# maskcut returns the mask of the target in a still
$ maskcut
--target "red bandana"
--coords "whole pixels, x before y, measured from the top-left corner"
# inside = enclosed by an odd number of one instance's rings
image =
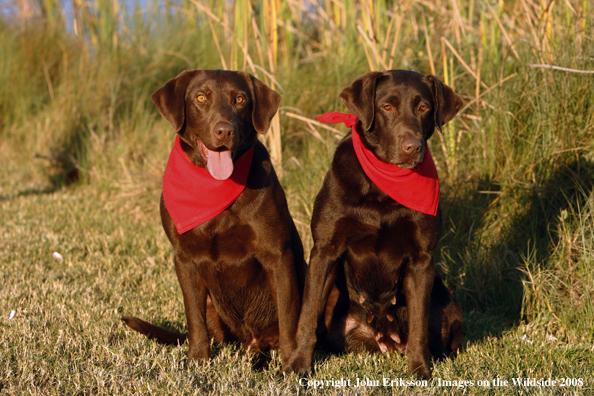
[[[216,180],[206,169],[193,165],[181,147],[179,135],[176,135],[175,142],[166,167],[163,182],[163,194],[166,206],[179,234],[182,234],[203,223],[215,217],[232,204],[239,196],[245,188],[253,156],[253,147],[235,161],[233,172],[227,180]]]
[[[319,121],[326,123],[337,123],[344,122],[346,126],[352,128],[352,141],[358,159],[365,173],[379,188],[396,201],[406,207],[422,213],[435,216],[437,212],[439,197],[439,183],[437,171],[428,147],[427,146],[423,161],[413,169],[405,169],[392,164],[383,162],[376,157],[371,150],[367,149],[362,143],[361,138],[355,127],[357,119],[353,114],[347,114],[336,112],[329,112],[317,117]]]

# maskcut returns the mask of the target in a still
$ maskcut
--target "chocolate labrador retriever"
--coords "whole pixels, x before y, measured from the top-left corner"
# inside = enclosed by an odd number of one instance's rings
[[[315,202],[311,226],[314,242],[307,274],[302,308],[297,335],[297,348],[286,368],[299,372],[310,371],[315,344],[340,351],[399,351],[407,354],[409,371],[423,378],[430,378],[429,355],[441,357],[460,348],[462,332],[462,309],[436,273],[432,256],[439,240],[441,229],[441,214],[437,205],[439,190],[435,168],[426,145],[434,130],[453,119],[462,105],[462,100],[454,91],[436,78],[409,71],[394,70],[364,74],[341,92],[340,97],[353,114],[351,123],[356,129],[344,138],[337,148],[334,159]],[[398,187],[404,198],[412,190],[414,194],[405,203],[410,206],[427,199],[426,195],[437,194],[426,213],[411,209],[390,196],[371,179],[357,150],[368,153],[370,160],[383,169],[408,172],[414,176],[417,169],[428,164],[434,168],[433,192],[414,191],[414,186]],[[389,179],[385,188],[390,189],[395,186]]]
[[[194,223],[174,220],[175,200],[180,195],[175,190],[169,199],[166,188],[171,156],[164,177],[164,190],[160,204],[162,225],[173,247],[175,268],[182,291],[188,327],[189,361],[204,361],[210,357],[210,340],[217,342],[240,342],[246,347],[263,353],[271,349],[280,348],[284,365],[295,349],[295,337],[306,268],[301,241],[289,212],[284,192],[279,183],[266,148],[257,140],[257,133],[267,133],[271,120],[277,111],[281,97],[261,81],[246,73],[220,70],[193,70],[183,72],[154,93],[152,99],[160,113],[171,123],[178,135],[182,164],[187,172],[202,172],[204,178],[200,185],[187,185],[183,171],[179,176],[182,189],[187,188],[185,198],[189,206],[218,205],[225,197],[205,196],[205,189],[216,191],[220,183],[229,182],[234,189],[236,172],[246,174],[245,188],[222,212],[194,227]],[[167,330],[133,317],[123,317],[126,324],[133,329],[165,343],[184,342],[186,335]],[[252,156],[251,163],[245,160],[247,154]]]

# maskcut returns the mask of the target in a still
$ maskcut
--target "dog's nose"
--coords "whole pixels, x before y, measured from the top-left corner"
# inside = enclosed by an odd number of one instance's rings
[[[413,138],[408,138],[404,140],[403,139],[401,146],[403,150],[406,154],[413,154],[417,153],[421,150],[422,144],[422,143],[419,139]]]
[[[235,129],[234,126],[229,123],[225,122],[219,122],[215,125],[214,129],[214,133],[216,138],[221,141],[227,140],[233,138]]]

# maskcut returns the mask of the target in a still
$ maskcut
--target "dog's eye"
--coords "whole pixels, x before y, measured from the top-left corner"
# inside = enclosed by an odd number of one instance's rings
[[[245,100],[242,96],[237,96],[235,100],[235,103],[238,104],[243,104]]]
[[[207,100],[206,99],[205,95],[198,95],[196,98],[197,101],[201,103],[203,103]]]
[[[392,106],[390,105],[384,105],[383,107],[386,111],[390,111],[392,110]]]
[[[419,107],[419,113],[422,113],[426,111],[427,109],[428,111],[428,107],[423,105]]]

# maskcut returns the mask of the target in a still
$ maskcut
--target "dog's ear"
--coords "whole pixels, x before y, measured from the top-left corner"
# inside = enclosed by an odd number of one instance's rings
[[[264,134],[268,131],[272,119],[278,110],[282,96],[278,93],[269,87],[263,82],[248,73],[244,73],[249,82],[251,90],[252,100],[252,122],[255,130],[260,134]]]
[[[375,96],[377,80],[382,73],[380,72],[369,72],[360,77],[343,90],[339,95],[346,107],[360,120],[365,131],[370,130],[373,126],[375,111]]]
[[[160,88],[152,94],[151,98],[161,115],[172,125],[176,132],[179,132],[183,127],[185,123],[185,99],[187,87],[191,79],[203,70],[192,70],[190,71],[184,71],[174,78],[169,80]]]
[[[434,114],[435,126],[441,133],[442,131],[441,127],[453,119],[461,108],[463,104],[462,98],[457,94],[448,86],[444,84],[435,76],[430,75],[426,77],[429,81],[433,96],[434,107]]]

